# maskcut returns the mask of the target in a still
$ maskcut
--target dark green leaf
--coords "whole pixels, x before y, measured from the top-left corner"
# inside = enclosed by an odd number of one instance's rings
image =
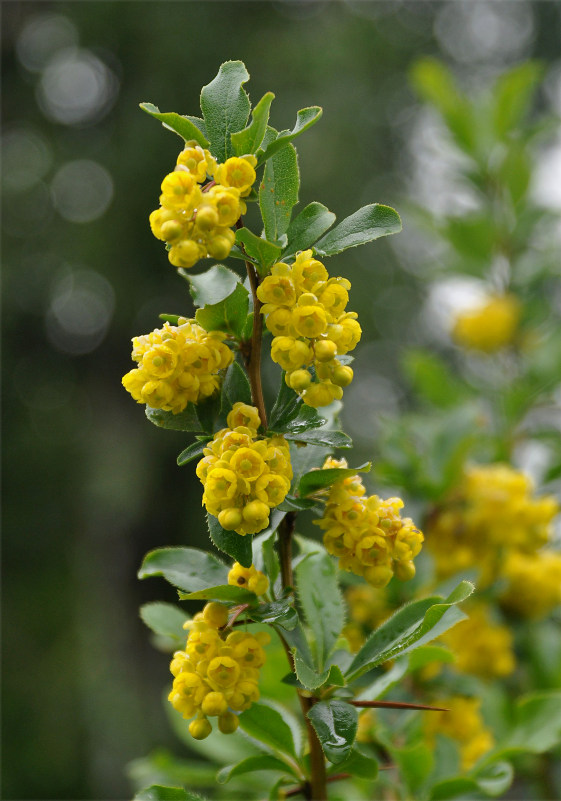
[[[312,202],[305,207],[291,223],[287,231],[287,237],[288,243],[282,254],[283,258],[309,248],[333,225],[337,216],[319,202]]]
[[[246,322],[243,329],[241,337],[242,341],[247,341],[251,340],[252,336],[254,319],[254,313],[255,312],[251,311],[246,318]]]
[[[245,372],[238,362],[234,362],[229,366],[225,376],[222,388],[222,393],[226,401],[223,405],[222,411],[227,414],[236,402],[241,402],[250,405],[252,404],[250,383]]]
[[[217,75],[210,84],[204,86],[201,92],[201,108],[206,126],[211,151],[219,163],[223,163],[232,153],[231,134],[242,130],[246,125],[250,111],[250,102],[247,94],[242,87],[250,78],[244,64],[240,61],[229,61],[222,64]]]
[[[302,687],[309,690],[316,690],[324,686],[336,686],[340,687],[345,686],[346,682],[340,670],[335,664],[320,673],[304,661],[296,651],[293,654],[296,676]]]
[[[252,112],[252,122],[243,130],[232,134],[231,139],[235,154],[239,156],[256,153],[262,142],[266,132],[269,116],[270,107],[275,95],[271,92],[267,92],[261,99],[254,108]]]
[[[280,565],[278,555],[274,547],[276,538],[274,531],[271,534],[263,539],[262,548],[262,556],[264,571],[269,578],[271,588],[274,588],[275,583],[280,573]]]
[[[236,273],[220,264],[212,266],[207,272],[194,275],[187,271],[182,269],[178,271],[190,284],[190,291],[194,304],[199,307],[216,304],[225,299],[233,293],[241,279]]]
[[[179,642],[184,643],[187,635],[182,626],[188,618],[182,610],[172,604],[161,602],[151,602],[140,607],[140,616],[144,623],[155,633],[162,636],[170,637]]]
[[[207,305],[203,308],[196,311],[195,318],[198,324],[202,326],[206,331],[221,331],[229,333],[241,338],[247,318],[249,304],[248,291],[240,282],[231,294],[226,298],[218,303],[211,305]]]
[[[434,639],[467,616],[455,605],[466,599],[473,591],[474,587],[470,582],[462,581],[446,599],[434,596],[411,603],[400,609],[371,635],[355,657],[347,673],[347,680],[350,682],[369,670],[393,658],[399,654],[408,652]]]
[[[253,703],[251,707],[242,713],[239,718],[241,728],[251,737],[276,751],[296,757],[296,752],[292,732],[280,712],[263,703]]]
[[[197,416],[200,424],[200,428],[209,435],[213,435],[215,430],[218,417],[220,413],[221,403],[220,393],[216,393],[200,402],[196,405]]]
[[[159,409],[153,409],[147,406],[145,410],[146,417],[156,426],[171,430],[186,431],[190,432],[201,431],[201,426],[197,415],[195,406],[189,402],[185,410],[177,414]]]
[[[211,554],[192,548],[176,547],[178,548],[165,548],[153,550],[146,555],[138,574],[139,579],[143,579],[150,576],[162,576],[174,586],[186,592],[191,592],[227,582],[228,567]]]
[[[301,477],[298,487],[298,496],[305,497],[328,487],[335,483],[358,473],[368,473],[372,466],[372,462],[368,462],[356,468],[330,468],[315,470],[309,472]]]
[[[305,510],[311,508],[315,505],[316,501],[309,499],[302,499],[289,495],[287,495],[282,503],[277,508],[285,512]]]
[[[346,760],[335,767],[331,768],[330,772],[350,773],[353,777],[355,776],[372,780],[377,777],[379,768],[377,761],[371,757],[364,754],[355,746]]]
[[[314,635],[318,670],[322,671],[343,627],[345,619],[345,610],[337,579],[337,570],[334,560],[323,550],[311,554],[298,564],[295,572],[297,595],[307,622]]]
[[[319,445],[334,448],[352,448],[352,440],[348,435],[341,431],[337,431],[321,429],[315,429],[296,433],[289,432],[284,435],[286,439],[299,442],[305,442],[314,445]]]
[[[315,250],[320,257],[330,256],[352,247],[362,245],[381,237],[399,232],[402,227],[401,220],[398,213],[392,208],[379,204],[372,204],[363,207],[353,214],[346,218],[316,243]]]
[[[327,420],[318,413],[316,409],[301,403],[293,407],[291,405],[284,415],[284,421],[281,420],[281,424],[277,424],[273,430],[278,433],[285,434],[295,434],[307,431],[309,429],[321,427],[326,424]],[[291,409],[290,416],[288,419],[289,409]]]
[[[269,425],[271,430],[280,432],[286,430],[286,427],[291,420],[298,415],[299,408],[301,401],[299,397],[295,391],[288,387],[285,380],[285,373],[283,370],[279,390],[273,407],[270,414]]]
[[[161,113],[157,107],[150,103],[141,103],[140,108],[144,111],[162,122],[165,127],[175,132],[186,141],[194,140],[204,148],[208,146],[208,142],[203,134],[196,125],[187,118],[180,115],[174,112],[165,113]]]
[[[288,144],[281,148],[266,164],[262,182],[259,189],[259,203],[263,220],[266,239],[275,244],[287,230],[289,225],[293,206],[298,202],[299,180],[299,174],[296,151],[292,145]]]
[[[216,517],[207,513],[207,520],[210,537],[218,549],[226,553],[243,566],[250,567],[252,563],[252,539],[251,535],[247,535],[243,536],[233,531],[227,531],[221,527]]]
[[[236,604],[257,604],[257,596],[252,592],[248,590],[234,585],[223,584],[190,593],[180,593],[181,600],[208,600],[226,602]]]
[[[208,440],[198,441],[193,443],[181,452],[177,458],[178,467],[188,463],[202,454],[205,447],[207,446]]]
[[[308,717],[312,723],[320,741],[327,759],[336,764],[343,762],[349,757],[357,732],[358,717],[357,708],[345,702],[334,699],[329,701],[316,703],[308,713]]]
[[[281,627],[286,630],[291,631],[297,626],[299,621],[297,612],[287,599],[283,599],[269,603],[262,604],[246,612],[250,618],[256,622],[270,624],[274,624]]]
[[[258,166],[270,158],[286,145],[291,142],[298,136],[317,122],[321,118],[323,111],[318,105],[298,110],[296,123],[294,127],[291,131],[281,131],[275,140],[270,143],[265,149],[258,152]]]
[[[249,757],[234,765],[227,766],[219,771],[217,775],[217,779],[218,783],[223,784],[227,783],[230,779],[236,776],[251,772],[260,771],[277,771],[287,773],[294,776],[297,776],[293,769],[286,763],[272,756],[263,754]]]
[[[259,271],[262,276],[267,274],[270,266],[280,259],[281,248],[263,238],[257,236],[246,227],[236,230],[236,241],[242,243],[246,252],[259,266]]]

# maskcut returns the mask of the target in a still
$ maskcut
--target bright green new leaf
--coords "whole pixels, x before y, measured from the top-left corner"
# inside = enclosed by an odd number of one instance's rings
[[[233,362],[228,368],[222,386],[222,412],[226,415],[237,401],[251,405],[252,401],[249,381],[245,372],[238,362]]]
[[[182,466],[202,455],[204,448],[207,446],[208,440],[203,441],[197,441],[191,444],[178,455],[177,460],[178,466]]]
[[[355,746],[352,750],[348,758],[343,762],[329,769],[328,774],[337,773],[346,773],[363,778],[374,780],[378,776],[379,767],[378,762],[371,757],[364,754]]]
[[[228,766],[220,770],[217,775],[217,781],[221,784],[225,784],[233,777],[256,771],[276,771],[290,774],[292,776],[299,776],[292,767],[285,762],[273,756],[263,754],[249,757],[236,764]]]
[[[170,411],[165,411],[161,409],[156,409],[146,406],[145,411],[146,416],[150,422],[159,427],[172,430],[191,432],[196,432],[201,431],[201,425],[195,407],[192,403],[188,403],[187,407],[182,412],[175,414]]]
[[[315,244],[314,248],[319,257],[325,257],[333,255],[350,248],[365,244],[378,238],[399,232],[402,227],[400,216],[395,210],[390,207],[379,204],[371,204],[361,208],[353,214],[346,218],[330,231]]]
[[[208,147],[208,141],[198,127],[188,118],[180,115],[174,112],[165,113],[161,113],[157,107],[150,103],[141,103],[140,108],[155,118],[161,121],[165,127],[175,132],[186,141],[195,140],[198,144],[204,148]]]
[[[328,487],[337,482],[350,477],[358,473],[366,473],[370,472],[372,465],[370,461],[356,468],[329,468],[311,471],[301,477],[298,487],[298,495],[301,497],[306,497]]]
[[[234,585],[227,584],[224,584],[189,593],[180,593],[181,600],[202,600],[217,601],[236,604],[257,604],[257,596],[252,592],[248,590]]]
[[[204,801],[201,796],[187,791],[181,787],[168,787],[160,785],[153,785],[138,792],[134,797],[134,801]]]
[[[334,560],[323,550],[311,554],[299,563],[295,572],[297,596],[309,627],[314,635],[318,670],[322,671],[345,623],[345,609],[337,578],[337,570]]]
[[[435,645],[426,645],[417,648],[416,650],[409,654],[408,672],[421,669],[434,662],[446,663],[450,664],[455,662],[455,656],[453,652],[444,647]]]
[[[282,147],[267,163],[265,168],[262,182],[259,189],[259,201],[266,239],[275,244],[287,230],[289,226],[293,206],[298,202],[299,180],[299,172],[296,151],[292,145],[288,144]]]
[[[305,207],[291,223],[287,231],[287,237],[288,243],[282,254],[283,258],[294,254],[299,251],[308,249],[333,225],[336,219],[336,215],[319,202],[312,202]]]
[[[498,79],[493,91],[494,106],[493,111],[493,120],[496,133],[500,138],[504,138],[515,131],[522,121],[529,108],[539,82],[543,75],[543,66],[535,61],[525,61],[501,75]]]
[[[161,321],[168,322],[172,325],[177,326],[179,321],[180,315],[166,314],[159,314],[158,317]]]
[[[220,264],[213,266],[204,273],[192,274],[188,271],[181,268],[177,271],[190,283],[190,291],[194,304],[199,307],[216,304],[225,299],[233,293],[241,279],[236,273]]]
[[[235,154],[239,156],[256,153],[262,142],[266,132],[268,123],[270,107],[275,95],[271,92],[267,92],[261,99],[254,108],[252,112],[252,121],[245,129],[231,135],[231,141]]]
[[[315,124],[321,118],[323,111],[321,107],[315,106],[298,110],[296,123],[294,127],[291,131],[282,131],[278,134],[277,138],[257,153],[259,166],[269,159],[287,144],[291,142],[298,136]]]
[[[403,365],[405,373],[411,384],[416,395],[438,407],[453,407],[466,398],[470,392],[469,387],[458,379],[443,359],[428,350],[412,349],[406,352],[403,359]]]
[[[185,592],[193,592],[227,582],[228,567],[213,555],[194,548],[177,547],[157,549],[149,552],[145,557],[137,576],[142,579],[152,576],[163,576],[169,583]]]
[[[281,251],[280,247],[262,238],[257,236],[246,227],[236,230],[236,241],[243,244],[246,252],[250,257],[258,263],[260,274],[264,276],[268,273],[268,268],[279,259]]]
[[[140,607],[140,616],[143,621],[152,631],[158,635],[171,638],[183,644],[186,638],[186,633],[182,626],[188,618],[182,610],[173,604],[162,602],[151,602]]]
[[[344,677],[339,667],[333,665],[321,672],[316,671],[299,656],[295,651],[293,654],[296,676],[299,683],[305,688],[309,690],[316,690],[325,686],[336,686],[341,687],[346,685]]]
[[[284,629],[290,631],[294,629],[298,624],[299,620],[297,612],[287,599],[281,599],[270,603],[265,603],[249,610],[247,613],[250,618],[256,622],[264,623],[279,626]]]
[[[463,580],[446,599],[434,596],[411,603],[401,608],[371,635],[355,657],[347,673],[347,680],[350,682],[369,670],[393,658],[399,654],[408,652],[435,639],[466,616],[456,605],[466,599],[473,592],[474,586],[469,582]]]
[[[333,699],[328,701],[316,703],[308,713],[308,717],[312,723],[328,760],[335,764],[343,763],[349,756],[356,736],[358,721],[358,713],[355,707],[343,701]]]
[[[247,289],[239,282],[232,293],[222,301],[212,305],[207,305],[203,308],[196,311],[195,318],[198,324],[202,326],[206,331],[224,331],[241,338],[247,318],[249,305],[249,298]]]
[[[257,740],[260,745],[264,745],[274,750],[288,755],[292,757],[296,757],[295,745],[291,729],[279,711],[264,703],[253,703],[251,707],[239,716],[240,726],[249,736]]]
[[[229,61],[222,64],[217,75],[208,85],[204,86],[201,92],[201,108],[206,126],[210,150],[220,164],[233,154],[231,139],[231,134],[241,131],[246,125],[250,111],[250,103],[249,98],[242,86],[249,80],[249,75],[245,66],[242,61]]]
[[[252,539],[251,535],[242,536],[234,531],[228,531],[222,528],[216,517],[207,513],[207,521],[210,537],[218,549],[226,553],[243,566],[250,567],[252,563]]]

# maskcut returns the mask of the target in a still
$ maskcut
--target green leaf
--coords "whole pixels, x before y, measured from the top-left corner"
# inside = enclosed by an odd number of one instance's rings
[[[285,380],[285,372],[283,371],[277,396],[269,417],[269,425],[271,430],[281,432],[285,430],[287,425],[292,419],[298,415],[301,400],[295,391],[288,387]]]
[[[158,317],[161,320],[165,322],[167,321],[168,322],[172,325],[178,325],[180,315],[166,314],[159,314]]]
[[[259,273],[263,276],[267,274],[270,266],[280,259],[281,248],[261,237],[257,236],[246,227],[236,230],[236,241],[243,244],[246,252],[250,257],[258,263],[259,267]]]
[[[493,91],[494,106],[493,113],[495,131],[499,137],[504,138],[510,133],[514,133],[521,123],[528,110],[537,86],[543,75],[543,66],[535,61],[526,61],[499,76]]]
[[[318,670],[322,671],[345,623],[345,610],[337,579],[337,570],[334,560],[323,550],[311,554],[298,564],[295,572],[297,596],[308,624],[314,635]]]
[[[241,339],[247,317],[249,305],[248,290],[239,282],[231,295],[218,303],[211,305],[207,305],[203,308],[196,311],[195,318],[198,324],[202,326],[206,331],[221,331],[230,333]]]
[[[208,600],[226,602],[236,604],[257,604],[257,596],[252,592],[246,589],[234,585],[224,584],[189,593],[180,593],[181,600]]]
[[[178,467],[188,463],[202,454],[204,449],[208,445],[208,440],[203,441],[197,441],[191,444],[178,455],[177,460]]]
[[[458,145],[466,152],[472,154],[476,148],[477,136],[477,121],[472,107],[458,87],[451,73],[441,62],[433,58],[424,58],[415,64],[412,71],[412,83],[419,94],[426,100],[434,105],[441,114],[449,128]]]
[[[247,615],[256,622],[268,624],[274,624],[281,627],[286,630],[291,631],[298,625],[299,620],[297,612],[287,599],[283,599],[269,603],[262,604],[247,611]]]
[[[377,676],[371,684],[359,693],[356,700],[365,701],[378,700],[394,686],[398,684],[408,671],[409,660],[412,653],[396,660],[394,665],[388,670]]]
[[[218,549],[226,553],[243,566],[250,567],[252,563],[252,539],[251,535],[247,535],[243,536],[233,531],[227,531],[221,527],[216,517],[207,513],[207,522],[211,539]]]
[[[434,639],[467,616],[455,605],[466,599],[473,592],[474,586],[469,582],[463,580],[446,599],[434,596],[414,602],[403,607],[384,623],[371,635],[355,657],[347,673],[347,680],[350,682],[369,670],[393,658],[399,654],[408,652]]]
[[[296,676],[302,687],[311,690],[316,690],[325,686],[336,686],[340,687],[345,686],[346,683],[339,666],[333,665],[321,672],[317,671],[304,661],[298,653],[294,652],[293,654]]]
[[[282,148],[317,122],[321,118],[323,111],[319,106],[313,106],[299,110],[294,128],[290,131],[281,131],[275,140],[268,144],[265,149],[258,152],[258,166],[262,164],[269,159]]]
[[[177,271],[190,283],[190,291],[194,304],[199,307],[216,304],[230,296],[235,290],[241,280],[239,276],[231,270],[220,264],[212,266],[207,272],[194,275],[183,269]]]
[[[270,107],[275,95],[271,92],[267,92],[261,99],[254,108],[252,112],[252,121],[244,130],[231,134],[231,141],[235,154],[239,156],[256,153],[262,142],[266,132],[269,116]]]
[[[275,771],[287,773],[293,776],[299,775],[286,763],[281,760],[269,755],[263,754],[249,757],[236,764],[225,767],[219,771],[216,778],[218,783],[223,784],[227,783],[231,778],[251,772],[260,771]]]
[[[152,576],[163,576],[169,583],[185,592],[191,592],[227,582],[228,567],[213,555],[194,548],[177,547],[156,549],[147,554],[138,573],[138,578],[142,579]]]
[[[455,663],[455,657],[453,652],[441,646],[433,645],[426,645],[418,648],[413,652],[409,656],[408,672],[421,669],[434,662],[447,663]]]
[[[377,761],[371,757],[364,754],[355,746],[351,751],[350,755],[345,761],[330,769],[329,773],[334,772],[348,773],[354,776],[373,780],[377,777],[379,768]]]
[[[433,769],[434,763],[434,756],[429,746],[422,742],[414,745],[403,748],[397,748],[391,749],[391,754],[398,767],[406,785],[410,793],[418,793],[419,789],[425,782]]]
[[[357,710],[354,706],[337,699],[316,703],[307,714],[312,724],[322,745],[326,758],[335,764],[343,763],[349,756],[356,737],[358,719]]]
[[[543,753],[557,746],[561,741],[561,692],[552,691],[526,695],[517,701],[515,709],[515,727],[501,749],[520,749],[536,753]]]
[[[287,231],[290,221],[293,206],[298,202],[299,180],[299,172],[296,152],[293,146],[289,144],[281,148],[267,163],[265,168],[262,182],[259,189],[259,203],[263,220],[266,239],[274,244]]]
[[[342,431],[338,431],[319,429],[315,429],[294,433],[289,432],[284,435],[286,439],[299,442],[304,442],[313,445],[327,446],[333,448],[351,448],[353,443],[351,438]]]
[[[216,392],[213,395],[199,402],[196,406],[197,416],[199,420],[201,429],[211,438],[214,433],[217,420],[220,413],[221,400],[220,393]]]
[[[356,468],[329,468],[311,471],[302,476],[298,486],[298,496],[305,497],[328,487],[335,483],[358,473],[366,473],[370,472],[372,465],[370,461]]]
[[[222,393],[223,397],[222,412],[225,413],[229,412],[236,402],[240,402],[252,405],[251,390],[249,381],[245,372],[238,362],[233,362],[228,368],[222,386]]]
[[[472,797],[481,793],[493,797],[502,795],[512,783],[514,771],[510,763],[502,761],[485,767],[483,771],[479,771],[473,776],[462,776],[440,781],[432,787],[430,801],[445,801],[460,797]]]
[[[171,430],[194,432],[201,431],[201,426],[197,415],[195,406],[189,402],[184,411],[177,414],[160,409],[156,409],[146,406],[145,411],[146,416],[150,422],[159,427]]]
[[[452,372],[446,363],[437,355],[429,351],[417,349],[411,349],[406,352],[403,361],[403,367],[415,393],[421,396],[421,398],[436,406],[445,408],[455,406],[466,397],[467,389]]]
[[[186,141],[194,140],[204,148],[208,147],[208,141],[196,125],[186,117],[184,117],[174,112],[161,113],[155,105],[146,102],[140,104],[140,108],[144,111],[162,122],[165,127],[175,132]]]
[[[333,225],[336,219],[336,215],[319,202],[312,202],[306,206],[290,224],[287,231],[287,237],[288,243],[282,254],[283,258],[309,248]]]
[[[346,218],[316,243],[315,250],[320,257],[330,256],[341,252],[349,248],[362,245],[381,237],[399,232],[402,227],[401,220],[398,213],[390,207],[379,204],[371,204],[361,208],[353,214]]]
[[[240,727],[252,738],[276,751],[296,757],[296,753],[292,731],[279,711],[263,703],[253,703],[251,707],[239,716]]]
[[[183,788],[177,787],[167,787],[159,785],[153,785],[138,792],[134,797],[134,801],[204,801],[201,796],[187,791]]]
[[[184,644],[187,635],[182,626],[188,618],[183,611],[175,605],[163,602],[151,602],[140,607],[140,616],[144,623],[155,633],[162,636],[169,637]]]
[[[311,499],[302,499],[289,495],[287,495],[282,503],[277,508],[285,512],[296,511],[301,511],[312,508],[316,503],[316,501]]]
[[[233,154],[231,139],[231,134],[241,131],[246,125],[250,111],[250,102],[247,94],[242,87],[249,79],[249,75],[245,66],[242,61],[229,61],[222,64],[217,75],[208,85],[204,86],[201,92],[201,108],[206,126],[211,151],[220,164]]]

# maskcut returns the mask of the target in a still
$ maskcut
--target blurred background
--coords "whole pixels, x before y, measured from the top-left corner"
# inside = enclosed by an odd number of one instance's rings
[[[169,681],[167,658],[153,650],[137,612],[139,604],[155,599],[174,600],[174,592],[159,580],[137,581],[136,572],[146,550],[179,543],[208,547],[197,479],[191,466],[178,470],[174,458],[186,444],[183,434],[152,428],[121,386],[121,376],[130,369],[130,338],[158,327],[158,313],[193,314],[187,287],[170,266],[161,245],[150,233],[147,214],[158,205],[159,183],[174,163],[181,142],[138,109],[138,102],[149,101],[168,111],[197,115],[199,92],[226,59],[243,59],[252,77],[247,88],[254,103],[269,89],[276,94],[270,121],[279,129],[291,127],[297,109],[314,103],[325,107],[322,122],[297,142],[302,175],[301,206],[318,199],[342,218],[366,202],[383,202],[403,212],[404,234],[340,256],[328,267],[353,281],[349,308],[358,312],[365,335],[356,353],[356,379],[345,395],[344,426],[357,442],[356,460],[372,456],[382,416],[406,409],[410,398],[399,366],[402,347],[436,341],[440,333],[427,327],[427,311],[447,304],[423,278],[428,262],[439,257],[416,231],[407,209],[413,200],[435,213],[468,207],[470,202],[454,183],[454,165],[434,117],[417,99],[409,83],[410,68],[422,56],[435,55],[452,68],[466,91],[481,89],[509,67],[531,57],[544,63],[544,80],[537,99],[541,111],[561,114],[561,5],[556,2],[457,0],[453,2],[302,2],[131,2],[6,2],[2,4],[4,347],[3,799],[115,799],[129,797],[125,764],[160,744],[182,753],[165,720],[160,691]],[[536,204],[558,211],[561,207],[561,143],[553,137],[537,152],[531,190]]]

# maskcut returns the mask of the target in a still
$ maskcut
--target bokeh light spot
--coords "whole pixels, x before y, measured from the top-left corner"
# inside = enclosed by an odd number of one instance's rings
[[[74,24],[64,15],[48,13],[31,17],[24,26],[16,42],[16,50],[18,58],[24,67],[31,72],[40,72],[59,49],[75,46],[78,42],[78,33]]]
[[[102,166],[96,162],[89,160],[76,160],[64,164],[57,172],[53,180],[51,189],[54,205],[62,217],[71,222],[80,223],[88,223],[100,217],[107,210],[113,195],[113,183],[109,172]]]
[[[6,132],[2,137],[2,149],[3,159],[2,180],[4,190],[8,192],[20,192],[29,190],[42,179],[50,168],[52,161],[52,154],[51,149],[43,137],[31,129],[23,127],[14,127]]]

